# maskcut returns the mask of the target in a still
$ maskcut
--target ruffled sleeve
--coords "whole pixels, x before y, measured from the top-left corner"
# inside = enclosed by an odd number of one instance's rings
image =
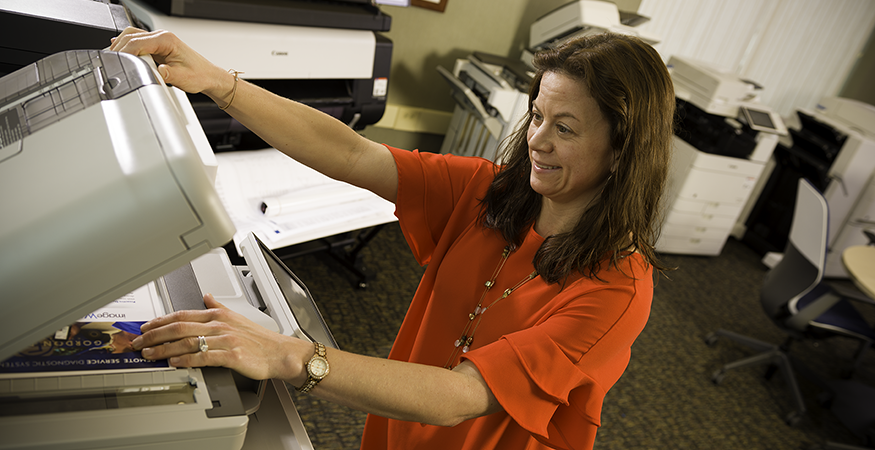
[[[461,202],[476,202],[472,205],[463,205],[464,213],[469,214],[477,205],[475,196],[471,195],[473,191],[482,190],[494,177],[494,163],[481,158],[459,157],[453,155],[403,150],[387,146],[393,154],[398,170],[399,183],[395,214],[399,219],[402,229],[415,257],[420,264],[424,265],[429,263],[436,246]]]
[[[589,288],[582,292],[578,284],[566,287],[560,295],[568,298],[564,306],[538,325],[504,336],[495,342],[470,352],[464,357],[476,365],[495,396],[506,412],[522,427],[543,443],[558,448],[576,449],[591,446],[600,420],[603,398],[622,374],[629,362],[631,345],[643,329],[649,315],[652,292],[651,272],[636,255],[630,265],[636,280],[615,274],[607,284],[593,289],[591,280],[585,280]]]

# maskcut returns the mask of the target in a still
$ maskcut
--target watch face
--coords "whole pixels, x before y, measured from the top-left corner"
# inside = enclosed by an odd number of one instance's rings
[[[328,361],[324,358],[316,356],[310,361],[308,365],[308,372],[313,378],[320,379],[324,377],[328,374],[329,368]]]

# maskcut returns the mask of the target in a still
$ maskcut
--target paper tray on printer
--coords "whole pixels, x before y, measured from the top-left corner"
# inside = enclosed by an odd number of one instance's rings
[[[135,408],[150,406],[183,405],[195,403],[194,391],[196,387],[189,383],[177,382],[178,383],[151,384],[138,386],[110,387],[99,387],[79,389],[69,389],[54,391],[35,391],[19,394],[13,398],[5,398],[0,401],[0,417],[18,416],[64,412],[69,413],[75,412]]]

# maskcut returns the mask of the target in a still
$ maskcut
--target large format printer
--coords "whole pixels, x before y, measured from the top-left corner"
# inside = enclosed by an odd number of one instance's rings
[[[312,448],[285,384],[275,380],[257,382],[223,368],[179,369],[151,365],[125,347],[115,345],[120,332],[137,334],[138,326],[124,328],[126,313],[110,306],[124,310],[130,297],[155,316],[179,309],[203,309],[202,294],[210,291],[224,304],[276,332],[337,346],[304,285],[253,235],[242,246],[248,267],[234,267],[221,246],[230,240],[235,230],[214,189],[216,161],[185,93],[164,85],[152,64],[142,58],[107,51],[83,50],[57,53],[0,78],[0,255],[0,413],[0,448],[60,449],[157,448],[167,449]],[[59,352],[68,340],[88,345],[102,335],[88,317],[94,316],[113,326],[112,345],[84,353]]]
[[[781,142],[776,148],[768,177],[761,194],[747,219],[743,240],[753,248],[763,253],[782,251],[788,237],[795,196],[795,185],[800,177],[804,177],[822,192],[829,206],[828,248],[825,277],[846,278],[847,274],[841,260],[841,253],[849,246],[867,244],[863,230],[875,230],[875,183],[872,178],[875,171],[875,107],[852,99],[829,97],[822,99],[814,110],[800,109],[796,111],[797,122],[790,129],[791,142]]]
[[[680,123],[673,139],[674,148],[666,190],[664,220],[661,235],[655,247],[659,251],[669,253],[716,255],[720,253],[728,237],[750,209],[751,199],[761,186],[761,176],[780,136],[788,133],[781,117],[765,105],[758,102],[760,86],[702,62],[672,55],[668,63],[674,86]]]
[[[0,77],[48,56],[61,51],[79,49],[99,49],[107,47],[110,43],[110,39],[121,33],[131,23],[123,6],[90,0],[4,0],[0,5]]]
[[[554,10],[535,21],[531,26],[529,47],[523,51],[519,60],[475,51],[466,59],[457,59],[452,71],[439,66],[437,70],[450,86],[452,94],[457,103],[440,152],[483,157],[490,159],[496,158],[502,142],[513,133],[528,110],[528,92],[534,72],[531,61],[534,51],[554,46],[572,38],[609,31],[637,36],[650,43],[658,42],[658,38],[646,34],[633,27],[648,21],[645,17],[632,13],[620,12],[614,3],[596,0],[576,0]]]
[[[141,28],[170,30],[219,66],[240,71],[242,77],[275,93],[312,106],[358,129],[379,121],[385,109],[393,42],[379,33],[390,30],[391,18],[368,0],[286,0],[279,2],[268,0],[122,0],[121,4],[90,0],[7,0],[0,4],[0,76],[63,50],[107,48],[111,39],[132,24]],[[203,95],[190,95],[190,100],[212,147],[216,150],[264,148],[268,146]]]
[[[360,0],[326,1],[245,2],[241,0],[121,0],[133,17],[132,22],[146,29],[167,29],[218,66],[239,71],[241,77],[274,93],[307,104],[328,114],[357,129],[379,121],[385,109],[393,43],[378,32],[388,30],[392,20],[369,2]],[[258,149],[268,146],[202,95],[192,95],[191,101],[212,147],[217,150]]]

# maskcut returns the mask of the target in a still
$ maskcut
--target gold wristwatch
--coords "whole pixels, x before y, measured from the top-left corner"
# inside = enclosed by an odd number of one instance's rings
[[[315,342],[316,349],[314,354],[310,359],[306,365],[308,376],[307,382],[301,387],[297,389],[303,393],[307,393],[329,374],[329,364],[326,355],[325,346],[319,342]]]

